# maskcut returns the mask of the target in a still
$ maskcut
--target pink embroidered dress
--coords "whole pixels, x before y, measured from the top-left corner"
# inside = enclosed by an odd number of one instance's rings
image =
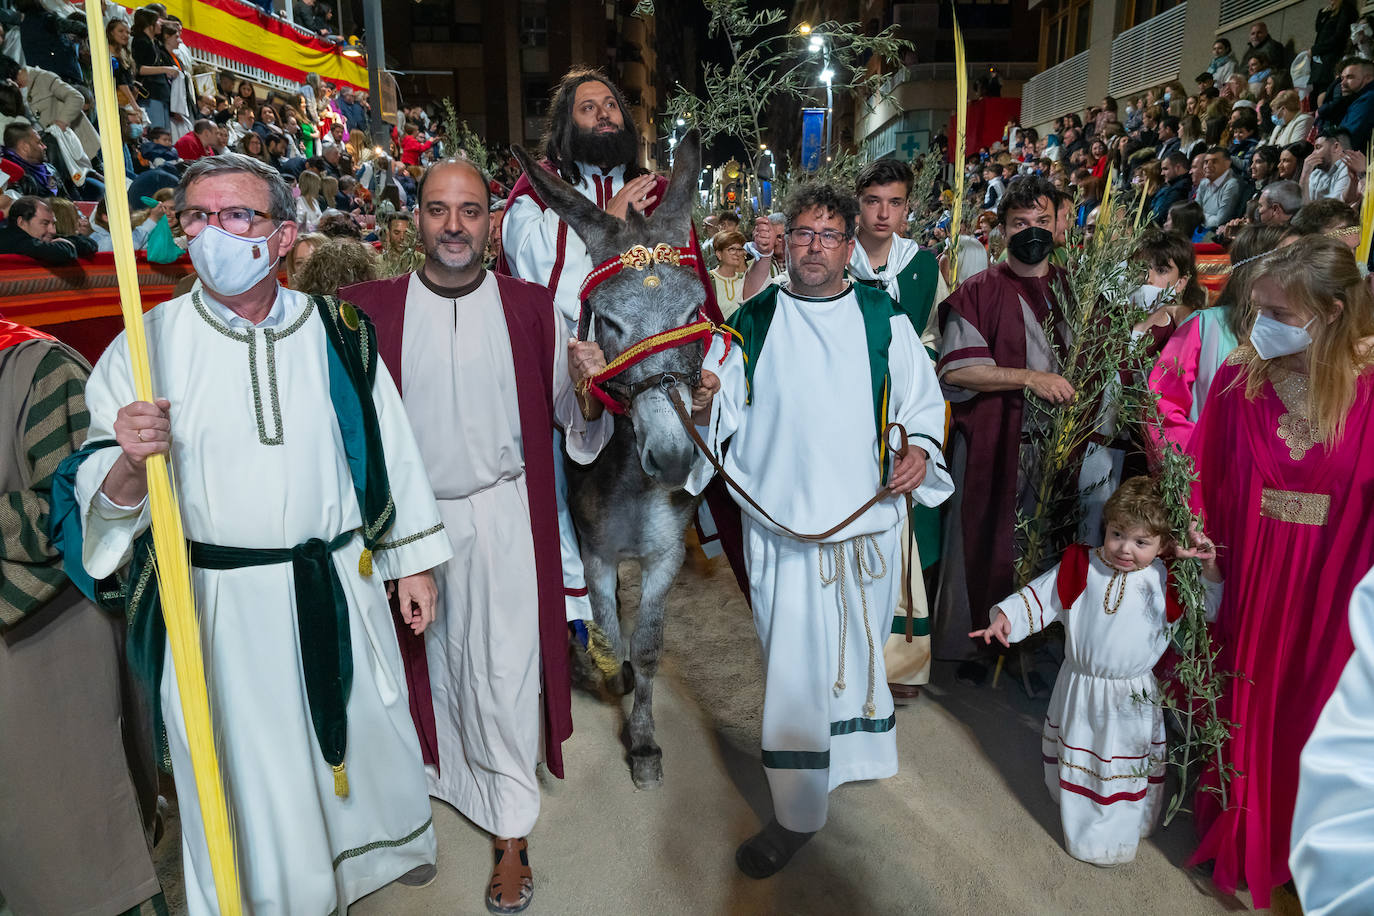
[[[1223,753],[1236,772],[1228,786],[1228,807],[1223,811],[1216,793],[1199,791],[1194,809],[1201,842],[1190,863],[1215,860],[1214,881],[1225,892],[1247,883],[1257,908],[1268,908],[1271,889],[1289,879],[1288,855],[1300,753],[1353,650],[1346,612],[1356,583],[1374,563],[1374,526],[1368,522],[1374,506],[1374,369],[1362,374],[1342,439],[1332,447],[1315,442],[1307,411],[1307,377],[1283,372],[1252,401],[1246,400],[1243,364],[1253,352],[1246,344],[1219,368],[1207,405],[1188,448],[1196,457],[1207,534],[1221,546],[1219,560],[1226,583],[1216,628],[1220,649],[1218,669],[1239,674],[1227,683],[1219,713],[1237,725]],[[1204,773],[1204,785],[1216,785],[1216,772]]]

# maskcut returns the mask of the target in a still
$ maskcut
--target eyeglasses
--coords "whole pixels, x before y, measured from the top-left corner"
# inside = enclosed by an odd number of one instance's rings
[[[847,234],[838,230],[828,229],[819,232],[809,228],[795,228],[787,231],[787,235],[792,245],[798,247],[809,248],[815,239],[819,236],[822,246],[827,249],[836,249],[848,239]]]
[[[197,208],[186,208],[176,214],[180,226],[189,235],[194,235],[202,231],[211,215],[216,216],[221,227],[230,234],[241,235],[246,234],[251,228],[255,218],[272,219],[271,214],[248,207],[229,207],[216,211],[207,211]]]

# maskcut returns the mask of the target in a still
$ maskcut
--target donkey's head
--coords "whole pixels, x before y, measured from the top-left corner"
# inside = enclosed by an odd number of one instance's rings
[[[692,209],[700,166],[700,138],[694,130],[678,145],[673,176],[656,209],[648,218],[631,208],[625,221],[607,214],[558,177],[537,164],[519,146],[513,149],[538,195],[583,241],[595,266],[641,245],[651,251],[659,244],[682,248],[690,245]],[[661,485],[676,490],[685,484],[695,451],[666,393],[674,387],[685,404],[691,403],[691,384],[698,380],[703,354],[700,342],[656,353],[628,368],[606,387],[619,397],[627,398],[642,470]],[[626,268],[598,284],[586,303],[595,319],[595,337],[609,362],[642,339],[695,321],[706,294],[693,267],[652,262],[644,269]]]

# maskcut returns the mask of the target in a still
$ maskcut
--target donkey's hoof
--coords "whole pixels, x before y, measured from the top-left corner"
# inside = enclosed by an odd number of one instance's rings
[[[663,782],[662,759],[662,750],[655,745],[643,748],[631,749],[630,756],[632,779],[637,789],[650,790],[661,788]]]
[[[606,680],[606,687],[613,695],[623,697],[633,692],[635,685],[635,678],[632,664],[628,660],[623,663],[617,677]]]

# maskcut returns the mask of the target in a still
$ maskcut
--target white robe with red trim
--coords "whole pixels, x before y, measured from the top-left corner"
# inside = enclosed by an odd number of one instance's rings
[[[1065,657],[1053,691],[1042,732],[1042,756],[1047,787],[1060,806],[1065,846],[1074,858],[1100,865],[1117,865],[1133,861],[1139,839],[1152,833],[1162,802],[1167,748],[1162,710],[1152,702],[1159,688],[1152,670],[1166,649],[1178,606],[1171,596],[1165,564],[1158,559],[1145,569],[1119,574],[1083,544],[1068,549],[1060,563],[996,606],[1011,622],[1010,640],[1018,642],[1058,620],[1065,629]],[[1214,614],[1220,600],[1221,586],[1206,582],[1209,613]]]

